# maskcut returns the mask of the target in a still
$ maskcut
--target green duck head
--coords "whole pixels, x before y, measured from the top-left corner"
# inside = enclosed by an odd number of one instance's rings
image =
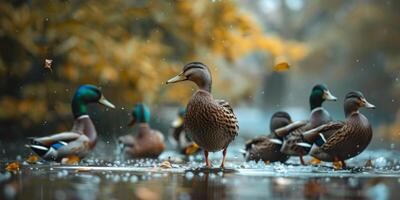
[[[139,103],[134,106],[134,107],[131,114],[132,114],[132,119],[128,126],[134,126],[136,122],[141,123],[149,123],[151,115],[150,109],[144,104],[140,103]]]
[[[212,79],[210,71],[208,67],[204,64],[200,62],[192,62],[185,65],[181,73],[167,81],[166,84],[179,82],[188,80],[194,82],[200,89],[205,90],[209,92],[211,92]]]
[[[287,112],[279,111],[273,114],[270,120],[270,129],[271,133],[275,131],[277,129],[283,127],[292,123],[291,117],[290,116]]]
[[[361,92],[357,91],[351,91],[345,96],[344,105],[344,109],[346,117],[350,115],[355,112],[358,112],[358,109],[362,107],[368,108],[371,109],[375,109],[375,106],[367,101],[363,94]]]
[[[331,101],[335,101],[338,99],[334,96],[333,96],[325,84],[318,84],[314,86],[311,92],[310,99],[309,97],[310,105],[310,109],[312,110],[316,108],[321,107],[322,103],[326,100]]]
[[[183,107],[179,109],[178,112],[178,117],[172,122],[171,126],[174,128],[176,128],[182,126],[184,121],[184,117],[186,113],[186,108]]]
[[[99,103],[107,107],[114,108],[116,107],[104,97],[101,91],[97,86],[91,85],[82,85],[76,91],[72,101],[72,110],[75,118],[77,118],[83,115],[87,115],[87,104],[94,103]]]

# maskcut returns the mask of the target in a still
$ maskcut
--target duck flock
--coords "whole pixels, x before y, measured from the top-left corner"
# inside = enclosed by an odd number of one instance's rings
[[[345,118],[343,121],[333,121],[328,111],[322,107],[323,101],[337,101],[336,97],[332,95],[327,86],[319,83],[312,88],[309,100],[311,112],[309,118],[301,121],[293,121],[287,112],[281,111],[274,113],[270,121],[270,134],[249,140],[244,145],[244,155],[247,161],[280,162],[284,163],[292,156],[298,156],[301,164],[305,164],[303,156],[310,154],[313,158],[313,163],[326,162],[332,162],[342,168],[346,167],[346,160],[356,156],[366,149],[372,138],[372,128],[367,118],[359,112],[359,108],[375,108],[375,106],[368,102],[360,91],[351,91],[345,95],[343,106]],[[216,99],[211,95],[212,79],[209,68],[201,62],[192,62],[185,65],[181,73],[165,82],[169,84],[185,81],[192,81],[198,86],[198,90],[193,94],[186,107],[179,110],[178,117],[172,124],[174,130],[171,137],[175,147],[182,153],[188,155],[203,151],[206,168],[212,167],[208,156],[209,152],[222,151],[223,157],[220,167],[224,168],[228,146],[239,134],[238,121],[228,101]],[[42,137],[30,138],[30,142],[27,146],[36,154],[46,160],[66,163],[70,160],[81,159],[94,149],[97,139],[97,132],[88,112],[87,105],[91,103],[98,103],[111,108],[116,107],[106,99],[99,88],[93,85],[82,85],[77,90],[72,101],[72,109],[74,120],[71,131]],[[133,107],[131,126],[137,124],[138,128],[136,133],[123,136],[118,139],[119,145],[124,155],[131,158],[157,158],[165,149],[165,140],[163,135],[160,131],[151,129],[149,125],[151,110],[141,102]]]

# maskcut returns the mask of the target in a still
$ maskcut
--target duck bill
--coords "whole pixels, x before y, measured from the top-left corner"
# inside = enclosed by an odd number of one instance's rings
[[[128,126],[129,127],[133,127],[135,125],[136,121],[134,118],[128,123],[127,127]]]
[[[376,108],[375,105],[374,105],[370,103],[365,99],[362,99],[363,106],[366,108],[375,109]]]
[[[98,101],[99,103],[107,107],[115,109],[115,106],[110,102],[103,96],[101,96],[101,97]]]
[[[167,84],[174,83],[184,81],[189,79],[182,73],[180,73],[180,74],[170,79],[165,83]]]
[[[324,93],[324,99],[330,101],[335,101],[338,99],[334,96],[333,96],[329,90],[325,90]]]
[[[171,125],[174,129],[175,128],[179,127],[183,124],[183,120],[182,117],[179,117],[173,121]]]

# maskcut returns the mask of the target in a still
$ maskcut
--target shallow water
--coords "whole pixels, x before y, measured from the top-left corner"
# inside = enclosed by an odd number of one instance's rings
[[[229,152],[229,159],[227,163],[227,169],[221,170],[217,168],[210,169],[204,169],[201,155],[188,158],[184,158],[173,152],[166,152],[161,156],[161,160],[171,158],[172,168],[166,169],[159,168],[161,161],[148,159],[123,161],[119,160],[100,160],[93,157],[81,161],[79,165],[62,165],[54,163],[27,164],[20,155],[21,162],[21,170],[15,173],[5,172],[5,166],[9,159],[1,162],[0,186],[1,190],[1,199],[127,199],[135,198],[140,199],[257,199],[265,198],[290,199],[399,199],[400,173],[399,157],[400,153],[394,151],[366,151],[354,159],[348,161],[349,169],[341,170],[334,170],[328,162],[318,166],[299,166],[297,158],[291,158],[287,164],[276,163],[265,165],[264,163],[244,162],[240,154],[233,151]],[[211,156],[214,166],[219,166],[220,156],[217,152]],[[370,159],[373,163],[373,167],[363,167],[365,162]]]

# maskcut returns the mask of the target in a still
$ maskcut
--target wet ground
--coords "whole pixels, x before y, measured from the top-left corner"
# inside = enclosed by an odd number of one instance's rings
[[[233,150],[228,154],[227,168],[223,170],[217,169],[204,169],[201,155],[185,158],[173,152],[167,152],[162,155],[160,160],[133,160],[111,159],[110,152],[108,154],[110,158],[101,160],[98,155],[90,157],[82,161],[77,165],[62,165],[54,163],[27,164],[23,153],[11,159],[9,149],[2,151],[3,158],[0,164],[0,199],[147,199],[266,199],[365,199],[400,199],[400,152],[381,150],[369,150],[348,162],[349,168],[342,170],[334,170],[328,162],[318,166],[299,166],[297,158],[291,158],[287,164],[281,164],[277,163],[265,165],[264,163],[244,162],[240,153]],[[17,172],[6,172],[5,167],[7,163],[20,159],[21,169]],[[171,158],[172,168],[160,168],[161,161]],[[220,161],[220,154],[216,153],[211,156],[214,166],[218,166]],[[364,167],[367,160],[372,160],[372,166]]]

